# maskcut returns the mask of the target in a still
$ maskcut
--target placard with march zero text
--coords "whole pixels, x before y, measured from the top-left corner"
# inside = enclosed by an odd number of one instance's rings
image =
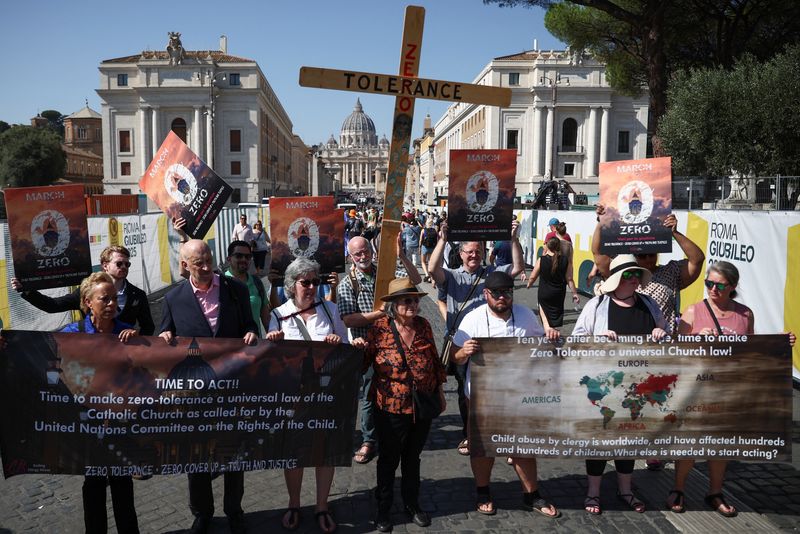
[[[475,241],[510,240],[516,169],[517,150],[450,150],[450,174],[448,194],[448,239],[452,241]]]
[[[27,473],[55,473],[97,475],[166,474],[237,471],[314,466],[350,465],[362,352],[349,345],[299,341],[261,342],[249,347],[240,339],[181,337],[173,347],[157,337],[135,337],[123,345],[115,335],[8,331],[3,333],[8,345],[0,353],[0,400],[8,409],[0,413],[0,449],[5,477]]]
[[[343,273],[345,267],[344,250],[344,223],[343,210],[334,208],[334,198],[328,195],[320,197],[271,197],[270,202],[270,232],[272,247],[272,258],[271,269],[283,274],[290,263],[296,259],[302,257],[316,261],[320,266],[320,274]],[[281,286],[284,279],[274,281]]]
[[[621,342],[606,342],[604,337],[574,336],[558,347],[541,338],[505,338],[479,339],[482,351],[471,359],[470,450],[476,456],[605,458],[726,459],[761,461],[790,461],[792,444],[790,435],[792,411],[791,352],[787,335],[680,336],[675,343],[654,343],[645,336],[620,336]]]
[[[670,252],[672,248],[672,239],[671,230],[663,225],[664,220],[672,212],[672,178],[670,157],[637,160],[614,161],[600,163],[599,176],[600,203],[606,208],[599,221],[601,238],[600,251],[606,255]]]
[[[88,229],[83,185],[63,185],[57,186],[22,188],[8,188],[4,190],[15,275],[25,290],[30,290],[77,285],[92,272]]]
[[[171,219],[183,217],[186,221],[184,230],[191,238],[202,239],[206,234],[232,193],[232,187],[228,184],[180,139],[174,132],[170,131],[139,182],[140,189]]]

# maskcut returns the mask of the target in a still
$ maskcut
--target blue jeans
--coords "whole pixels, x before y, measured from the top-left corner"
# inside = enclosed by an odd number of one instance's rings
[[[374,369],[370,366],[368,370],[363,374],[360,391],[360,405],[361,409],[360,420],[360,428],[362,435],[362,442],[375,443],[376,439],[375,435],[374,412],[374,403],[369,397],[369,393],[374,373]]]

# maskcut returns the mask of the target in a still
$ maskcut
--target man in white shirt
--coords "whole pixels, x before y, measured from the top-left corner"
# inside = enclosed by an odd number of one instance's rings
[[[474,337],[521,337],[544,336],[544,330],[540,322],[529,308],[513,304],[513,279],[508,273],[501,271],[493,271],[487,276],[483,292],[486,303],[475,308],[464,316],[454,336],[451,356],[456,363],[460,364],[468,364],[470,357],[480,351],[480,344]],[[523,502],[527,509],[551,518],[559,517],[560,513],[554,506],[541,497],[538,490],[536,458],[512,458],[513,466],[522,485],[523,491]],[[478,512],[487,515],[495,515],[496,509],[489,490],[490,477],[494,461],[494,457],[470,457],[471,465],[476,484],[477,499],[476,508]],[[465,394],[469,399],[470,391],[470,369],[467,365],[465,388]]]
[[[240,216],[240,222],[235,225],[231,236],[232,240],[237,240],[244,241],[250,245],[254,239],[253,230],[251,226],[247,222],[247,217],[243,212]]]

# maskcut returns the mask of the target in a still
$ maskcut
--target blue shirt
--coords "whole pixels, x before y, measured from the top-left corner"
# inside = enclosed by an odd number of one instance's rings
[[[133,328],[133,325],[120,321],[116,317],[112,320],[114,325],[113,330],[113,334],[118,334],[126,329]],[[83,333],[92,334],[98,333],[91,319],[91,314],[89,314],[83,319],[84,329]],[[80,321],[71,323],[65,326],[60,332],[71,333],[81,333],[80,326]]]

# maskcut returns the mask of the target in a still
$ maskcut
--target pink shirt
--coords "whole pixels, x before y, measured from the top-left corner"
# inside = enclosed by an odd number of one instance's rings
[[[725,318],[716,317],[723,332],[716,334],[748,334],[748,320],[752,313],[749,308],[735,301],[732,301],[734,305],[733,309],[734,313]],[[703,301],[701,301],[692,305],[694,312],[694,320],[692,326],[692,334],[698,333],[704,328],[709,328],[716,331],[716,326],[712,317],[707,307]]]
[[[212,332],[216,332],[216,328],[219,314],[220,278],[218,274],[214,273],[211,285],[206,291],[195,286],[190,276],[189,280],[193,293],[199,304],[201,309],[211,328]]]

